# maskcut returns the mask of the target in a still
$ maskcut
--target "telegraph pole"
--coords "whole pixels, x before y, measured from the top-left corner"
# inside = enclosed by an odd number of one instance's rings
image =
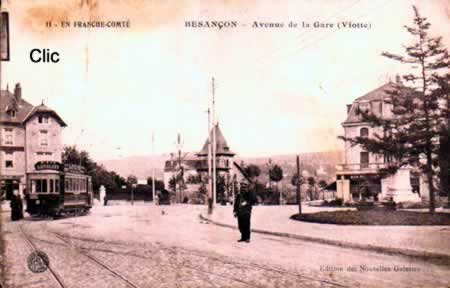
[[[179,191],[179,202],[182,203],[183,201],[183,184],[184,178],[182,164],[182,159],[181,152],[182,146],[181,141],[181,137],[180,133],[178,133],[177,140],[178,158],[178,164],[180,179],[180,184],[178,185]]]
[[[132,183],[131,184],[131,205],[134,205],[134,185],[136,184]]]
[[[301,202],[301,189],[300,191],[301,185],[300,187],[301,182],[300,169],[299,157],[297,154],[296,160],[297,176],[297,178],[298,176],[296,185],[297,187],[297,196],[299,211],[299,215],[303,214],[302,213]]]
[[[156,205],[156,198],[155,181],[155,164],[153,161],[152,174],[152,196],[153,204]],[[154,147],[154,132],[152,132],[152,155],[155,156]]]
[[[212,119],[213,125],[213,131],[212,135],[213,139],[212,148],[212,156],[213,166],[212,170],[213,174],[212,173],[213,181],[212,180],[213,188],[213,198],[212,196],[213,203],[213,207],[215,206],[216,200],[217,194],[216,196],[217,190],[216,192],[217,187],[216,183],[217,179],[216,178],[217,174],[216,169],[216,145],[217,147],[216,140],[216,130],[215,109],[215,87],[214,76],[212,79],[212,115],[213,121]]]
[[[211,150],[211,116],[210,109],[208,106],[208,156],[207,158],[208,172],[208,214],[212,214],[213,210],[213,206],[212,187],[212,180],[211,173],[212,175],[211,158],[212,155]]]

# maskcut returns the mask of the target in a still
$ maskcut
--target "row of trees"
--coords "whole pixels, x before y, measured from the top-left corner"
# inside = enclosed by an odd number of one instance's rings
[[[126,179],[113,171],[108,171],[103,165],[99,165],[92,160],[88,152],[84,151],[80,151],[74,146],[65,146],[63,153],[63,162],[66,163],[79,165],[85,168],[87,174],[92,177],[93,187],[94,191],[98,191],[101,185],[105,186],[105,187],[109,193],[115,193],[113,192],[123,191],[123,187],[129,189],[139,181],[135,175],[129,175]],[[164,191],[164,183],[160,180],[155,180],[155,189],[158,191]],[[153,182],[151,177],[147,177],[147,184],[149,187],[144,191],[151,191],[151,187]]]
[[[73,164],[79,165],[85,168],[87,174],[92,177],[93,187],[94,191],[98,191],[98,190],[102,184],[109,191],[117,191],[123,186],[127,184],[127,180],[113,171],[108,171],[103,165],[99,165],[92,160],[88,152],[84,151],[80,151],[74,146],[65,146],[63,153],[63,162]]]
[[[435,193],[437,189],[447,193],[450,201],[449,178],[450,124],[450,59],[448,51],[442,44],[442,37],[432,37],[429,33],[431,25],[426,18],[421,16],[417,8],[413,6],[414,14],[413,25],[404,27],[414,40],[412,44],[404,46],[404,55],[399,55],[387,52],[382,53],[383,56],[403,64],[409,68],[409,72],[401,76],[403,83],[399,84],[393,91],[386,91],[390,96],[389,103],[393,105],[393,117],[387,119],[369,112],[360,111],[365,121],[374,127],[382,127],[382,132],[370,138],[365,137],[347,138],[341,137],[346,141],[350,142],[354,145],[360,145],[368,151],[382,155],[391,160],[388,168],[383,171],[387,174],[393,174],[400,168],[404,166],[413,166],[426,176],[429,193],[429,212],[435,212]],[[435,186],[435,182],[440,183]]]
[[[286,191],[280,191],[278,184],[284,177],[282,168],[278,164],[272,165],[269,161],[269,168],[268,172],[269,178],[269,188],[256,180],[261,174],[261,168],[254,164],[250,164],[247,166],[243,167],[246,174],[257,182],[256,187],[256,193],[263,203],[271,204],[278,203],[281,199],[286,200],[289,198],[288,188]],[[295,175],[291,179],[290,183],[296,188],[298,181],[302,187],[306,187],[306,195],[309,200],[315,200],[320,198],[321,194],[323,198],[323,191],[327,185],[326,181],[322,179],[319,180],[314,177],[306,177]],[[275,182],[275,187],[272,187],[271,182]],[[279,194],[285,195],[283,197]]]

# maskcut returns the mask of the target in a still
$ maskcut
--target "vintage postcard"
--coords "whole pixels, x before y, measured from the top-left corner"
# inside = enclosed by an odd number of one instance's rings
[[[450,287],[450,2],[446,0],[266,0],[1,0],[0,19],[0,288],[83,287]]]

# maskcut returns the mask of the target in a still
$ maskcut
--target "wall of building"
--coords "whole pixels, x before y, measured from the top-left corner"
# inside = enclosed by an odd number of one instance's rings
[[[25,164],[24,166],[25,158],[24,146],[25,140],[25,131],[23,127],[16,125],[1,124],[0,127],[0,175],[25,175]],[[12,145],[4,143],[5,137],[5,132],[4,128],[13,129],[13,143]],[[6,168],[6,160],[10,159],[13,161],[13,168]],[[7,155],[7,151],[13,154],[9,154]]]
[[[345,164],[360,164],[360,153],[365,150],[359,145],[352,146],[350,142],[345,142],[344,146],[345,152]],[[369,137],[373,137],[375,133],[381,134],[381,129],[376,127],[374,128],[367,126],[369,125],[362,124],[360,125],[350,126],[344,127],[345,137],[350,138],[354,138],[360,136],[360,132],[362,128],[368,128],[369,132]],[[369,163],[384,163],[384,158],[381,156],[373,153],[369,153]]]
[[[33,172],[35,163],[39,161],[53,161],[62,162],[62,157],[63,147],[61,137],[62,128],[58,121],[49,115],[49,123],[38,123],[38,114],[35,114],[26,124],[26,173]],[[47,131],[48,146],[41,145],[40,131]]]

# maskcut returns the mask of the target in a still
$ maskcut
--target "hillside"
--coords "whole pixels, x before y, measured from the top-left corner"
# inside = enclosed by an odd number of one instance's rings
[[[155,169],[155,173],[156,177],[161,179],[163,176],[163,170],[165,161],[171,158],[169,154],[162,154],[153,156],[134,156],[111,160],[99,161],[99,163],[104,165],[108,170],[116,172],[125,177],[131,174],[135,175],[140,179],[145,179],[151,175],[153,166]],[[330,179],[334,177],[335,173],[335,166],[342,161],[343,151],[334,151],[332,152],[320,152],[299,154],[300,158],[301,167],[304,175],[316,175],[325,179]],[[277,164],[281,166],[286,177],[292,176],[296,170],[296,154],[288,154],[286,155],[276,155],[268,157],[237,157],[233,160],[239,163],[243,160],[245,164],[255,164],[261,167],[264,175],[267,171],[269,157],[273,164]]]

